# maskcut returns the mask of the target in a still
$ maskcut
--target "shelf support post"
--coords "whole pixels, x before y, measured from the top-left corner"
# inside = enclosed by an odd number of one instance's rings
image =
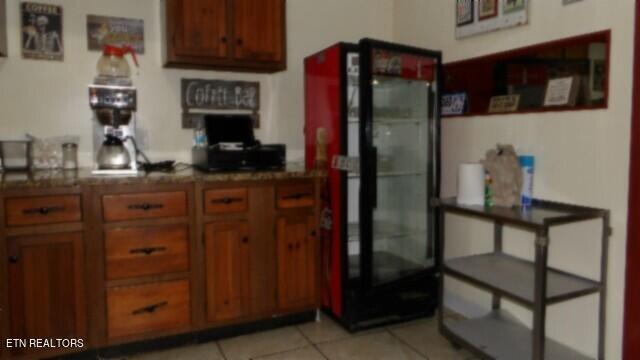
[[[598,360],[604,360],[605,356],[605,340],[606,318],[606,303],[608,258],[609,238],[611,233],[610,224],[610,214],[607,210],[603,216],[602,245],[601,252],[600,285],[599,308],[598,339]]]
[[[545,356],[545,337],[546,299],[547,277],[547,260],[549,240],[548,232],[548,228],[546,227],[536,232],[535,249],[535,279],[534,296],[533,319],[533,335],[532,360],[544,360]]]
[[[438,220],[438,242],[437,246],[438,252],[439,280],[439,300],[438,323],[441,334],[443,330],[444,314],[445,309],[444,298],[444,250],[445,224],[445,215],[446,211],[441,207],[440,210],[436,215]]]
[[[503,249],[503,223],[498,221],[494,222],[494,253],[502,253]],[[497,293],[493,291],[492,298],[492,309],[497,310],[501,308],[501,296]]]

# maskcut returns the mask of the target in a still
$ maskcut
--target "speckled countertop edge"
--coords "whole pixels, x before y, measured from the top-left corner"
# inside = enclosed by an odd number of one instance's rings
[[[226,173],[205,173],[191,168],[180,170],[170,173],[154,173],[146,174],[142,172],[135,176],[115,176],[93,175],[90,169],[80,169],[75,171],[53,170],[44,170],[29,172],[15,172],[0,173],[0,190],[27,188],[41,188],[87,186],[131,185],[142,184],[178,184],[194,182],[229,182],[281,180],[315,178],[325,176],[325,171],[313,170],[308,171],[299,166],[290,166],[282,171],[230,172]]]

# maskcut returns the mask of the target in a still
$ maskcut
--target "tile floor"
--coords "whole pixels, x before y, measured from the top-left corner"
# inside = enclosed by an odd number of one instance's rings
[[[131,357],[131,360],[181,360],[185,359],[212,360],[247,360],[251,359],[268,360],[323,360],[362,359],[373,360],[377,359],[410,360],[417,359],[440,360],[462,360],[473,359],[472,355],[463,350],[457,351],[450,346],[449,342],[438,334],[436,318],[424,319],[397,325],[350,334],[324,315],[320,322],[313,322],[201,344],[159,352],[142,354]]]

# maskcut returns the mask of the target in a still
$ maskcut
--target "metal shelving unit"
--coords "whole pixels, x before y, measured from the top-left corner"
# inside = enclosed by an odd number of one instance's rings
[[[440,279],[440,297],[439,326],[441,334],[454,343],[464,347],[483,359],[590,359],[580,353],[545,336],[546,306],[595,293],[599,293],[598,359],[604,359],[604,342],[608,245],[610,233],[608,210],[538,200],[534,200],[532,208],[526,209],[459,205],[453,198],[435,201],[440,210],[439,229],[440,246],[439,262],[442,275]],[[602,222],[600,277],[597,281],[548,267],[549,230],[553,226],[601,218]],[[494,252],[446,260],[444,259],[445,237],[445,217],[448,212],[494,221]],[[492,293],[492,311],[484,317],[453,322],[444,320],[443,301],[445,274]],[[533,262],[511,256],[502,252],[503,230],[504,225],[515,226],[535,233],[535,258]],[[532,310],[533,316],[533,329],[528,328],[500,308],[502,298],[514,301]]]

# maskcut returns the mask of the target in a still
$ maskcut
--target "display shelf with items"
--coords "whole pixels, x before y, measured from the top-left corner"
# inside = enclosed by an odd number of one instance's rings
[[[607,30],[525,47],[465,60],[457,61],[444,64],[443,101],[443,116],[474,116],[495,114],[600,109],[608,107],[609,54],[611,33]],[[496,106],[495,102],[507,102],[502,106]]]
[[[444,294],[445,279],[453,278],[492,293],[492,309],[483,317],[457,321],[444,320],[443,311],[439,312],[439,331],[455,345],[463,346],[480,357],[501,359],[510,358],[541,360],[546,359],[591,359],[576,351],[545,336],[546,310],[548,305],[567,301],[592,294],[599,294],[598,321],[598,359],[604,359],[604,337],[608,242],[611,231],[609,224],[609,211],[600,209],[533,199],[531,207],[507,207],[461,205],[454,199],[439,199],[434,204],[440,208],[440,236],[439,262],[442,274],[440,301],[441,310],[445,309]],[[602,221],[599,279],[595,280],[549,267],[548,260],[550,241],[550,228],[560,225],[598,219]],[[448,213],[492,221],[494,225],[494,251],[489,253],[445,259],[445,218]],[[503,252],[503,226],[512,226],[535,233],[535,259],[531,261],[515,257]],[[522,324],[501,307],[501,299],[511,300],[533,311],[533,329]]]

